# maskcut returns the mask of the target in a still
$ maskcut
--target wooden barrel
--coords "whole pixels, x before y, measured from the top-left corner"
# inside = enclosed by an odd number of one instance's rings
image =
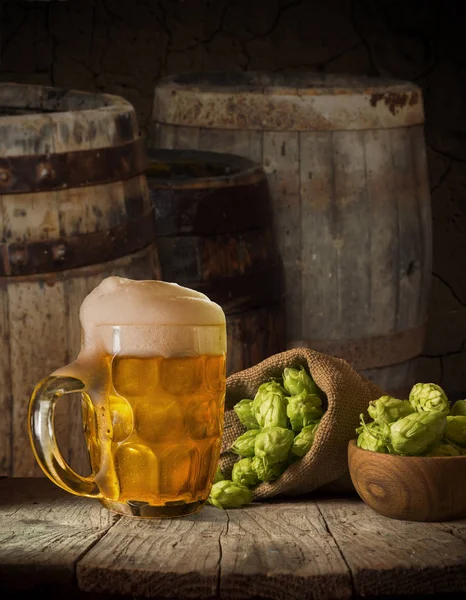
[[[228,344],[227,361],[228,374],[244,369],[286,348],[283,297],[284,290],[282,267],[274,237],[267,177],[260,165],[242,157],[221,153],[175,150],[148,151],[148,164],[147,179],[156,217],[157,241],[162,279],[176,282],[202,292],[221,305],[226,315]]]
[[[416,360],[423,348],[431,274],[431,213],[423,128],[424,118],[422,92],[416,85],[399,81],[310,73],[278,74],[250,73],[217,73],[177,75],[161,80],[155,88],[153,147],[230,151],[261,162],[269,177],[276,237],[285,270],[287,347],[305,346],[344,358],[387,391],[402,394],[416,381]]]
[[[0,84],[0,214],[1,236],[0,289],[2,311],[0,315],[0,475],[29,476],[42,474],[33,457],[27,434],[27,416],[29,395],[37,382],[77,356],[80,344],[79,307],[85,296],[106,276],[117,275],[138,279],[158,278],[153,212],[147,189],[145,148],[140,139],[134,108],[122,98],[37,86]],[[86,469],[88,461],[82,438],[80,403],[73,401],[73,409],[69,413],[70,402],[58,403],[59,437],[63,454],[77,469]]]

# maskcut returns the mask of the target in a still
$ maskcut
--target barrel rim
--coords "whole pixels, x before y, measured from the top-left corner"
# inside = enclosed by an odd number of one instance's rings
[[[85,108],[73,108],[66,110],[57,109],[57,110],[44,109],[44,107],[38,106],[38,112],[27,112],[25,116],[42,116],[46,114],[52,115],[73,112],[79,113],[96,111],[100,112],[117,108],[124,108],[134,110],[133,105],[127,100],[121,96],[110,94],[102,94],[80,90],[72,88],[69,89],[57,86],[47,86],[10,82],[0,82],[0,107],[18,108],[22,108],[21,105],[12,106],[8,104],[4,104],[5,100],[2,95],[5,91],[12,90],[29,90],[34,93],[38,94],[38,100],[43,102],[52,101],[54,96],[57,101],[61,101],[65,98],[70,99],[92,99],[101,100],[101,106]],[[23,113],[19,115],[0,115],[0,120],[7,119],[25,118]]]
[[[287,86],[247,85],[227,86],[204,84],[205,77],[213,77],[219,71],[214,71],[206,74],[194,72],[187,74],[180,73],[163,78],[156,84],[152,118],[157,123],[178,126],[196,127],[208,129],[225,129],[259,131],[320,131],[361,130],[412,126],[424,123],[424,111],[422,89],[416,84],[405,80],[371,78],[364,76],[355,76],[350,80],[361,82],[361,87],[346,87],[342,86],[313,88]],[[248,77],[261,74],[265,77],[281,76],[255,71],[240,76]],[[327,74],[330,81],[343,76],[338,74]],[[180,81],[186,76],[190,83],[184,84]],[[239,76],[234,72],[226,72],[228,76]],[[314,72],[306,72],[310,76],[318,76]],[[199,80],[191,83],[197,76]]]
[[[148,166],[146,173],[147,182],[150,189],[179,189],[203,187],[214,188],[247,183],[249,184],[266,178],[265,172],[261,164],[248,158],[235,154],[200,150],[196,149],[175,149],[162,148],[158,149],[148,149],[146,153]],[[206,159],[221,166],[230,162],[237,166],[239,171],[230,174],[208,177],[191,177],[186,180],[180,180],[155,177],[150,174],[151,164],[158,162],[169,162],[174,160],[183,163],[189,163],[185,158]],[[195,162],[191,159],[190,163]]]

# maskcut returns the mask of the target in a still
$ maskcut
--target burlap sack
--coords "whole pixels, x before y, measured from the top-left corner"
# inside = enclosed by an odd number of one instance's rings
[[[359,424],[359,415],[367,409],[370,400],[380,397],[383,392],[356,372],[346,361],[304,348],[298,348],[274,355],[252,367],[227,377],[225,420],[220,461],[220,466],[224,475],[229,479],[233,465],[240,457],[230,451],[231,446],[238,436],[246,431],[233,410],[233,406],[243,398],[253,398],[260,384],[272,377],[280,377],[285,367],[306,366],[317,384],[326,394],[328,405],[316,434],[314,442],[309,452],[301,459],[289,467],[278,480],[271,483],[262,483],[254,488],[254,499],[259,500],[279,495],[296,496],[310,492],[348,475],[347,450],[348,442],[355,437],[355,430]]]

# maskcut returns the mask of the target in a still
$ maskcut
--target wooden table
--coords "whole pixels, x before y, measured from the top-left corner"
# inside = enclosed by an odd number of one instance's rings
[[[222,511],[209,506],[197,515],[173,520],[139,520],[109,513],[97,501],[68,495],[45,479],[4,479],[0,480],[0,598],[31,598],[30,592],[46,591],[46,598],[73,598],[148,597],[185,599],[212,598],[319,599],[414,595],[452,593],[451,598],[466,598],[466,521],[429,524],[396,521],[377,516],[356,497],[334,497],[314,496],[295,502],[275,502],[253,505],[247,509]]]

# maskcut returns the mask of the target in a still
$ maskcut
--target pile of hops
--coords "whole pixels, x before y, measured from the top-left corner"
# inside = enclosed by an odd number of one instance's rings
[[[451,407],[447,396],[440,386],[430,383],[417,383],[412,387],[408,400],[401,400],[388,396],[383,396],[370,403],[367,412],[372,421],[366,423],[363,414],[360,415],[360,427],[356,429],[358,447],[375,452],[394,454],[404,456],[455,456],[466,455],[466,400],[459,400]]]
[[[242,399],[232,408],[247,431],[236,439],[230,450],[241,457],[234,465],[230,480],[225,480],[219,468],[209,497],[208,502],[218,508],[236,508],[252,502],[252,488],[260,483],[274,481],[284,472],[289,465],[303,457],[311,447],[318,427],[324,413],[323,402],[325,396],[302,365],[299,369],[285,368],[281,378],[274,378],[260,385],[253,399]]]

